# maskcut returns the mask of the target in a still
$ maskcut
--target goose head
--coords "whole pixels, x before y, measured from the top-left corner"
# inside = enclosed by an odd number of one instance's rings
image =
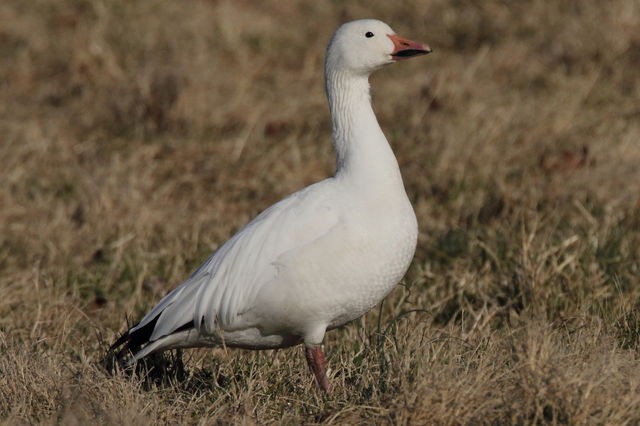
[[[326,64],[327,71],[336,71],[349,72],[358,75],[368,75],[382,66],[412,57],[427,54],[432,51],[429,46],[399,36],[384,22],[372,19],[364,19],[345,23],[336,31],[332,38],[327,51]]]

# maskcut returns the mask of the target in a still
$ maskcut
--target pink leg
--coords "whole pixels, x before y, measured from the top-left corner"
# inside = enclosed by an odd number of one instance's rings
[[[320,346],[310,348],[306,346],[305,351],[306,359],[310,369],[314,375],[318,386],[329,395],[331,394],[331,389],[325,370],[325,364],[326,366],[324,355]]]

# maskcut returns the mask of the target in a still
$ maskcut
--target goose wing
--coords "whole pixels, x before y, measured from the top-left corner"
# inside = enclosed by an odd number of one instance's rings
[[[339,222],[339,214],[327,200],[324,181],[293,194],[265,210],[224,244],[193,273],[187,280],[162,299],[129,333],[134,332],[155,321],[149,341],[157,340],[191,323],[200,332],[211,334],[219,327],[223,329],[232,324],[238,315],[252,308],[258,293],[263,286],[274,279],[278,273],[276,262],[280,255],[308,244],[326,235]]]

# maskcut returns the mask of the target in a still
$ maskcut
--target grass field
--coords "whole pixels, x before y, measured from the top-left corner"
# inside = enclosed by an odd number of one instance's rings
[[[5,0],[0,3],[0,418],[4,423],[119,424],[305,423],[482,424],[640,424],[640,3],[635,0],[542,1],[448,0],[391,2],[215,1],[171,1]],[[323,54],[330,35],[343,21],[363,17],[381,18],[402,35],[431,44],[435,53],[381,70],[372,79],[374,108],[397,157],[421,227],[417,253],[407,276],[382,305],[357,322],[328,334],[325,343],[334,395],[328,398],[317,391],[300,347],[280,351],[196,350],[184,352],[185,371],[168,372],[164,382],[107,375],[99,364],[109,342],[144,313],[242,225],[279,198],[333,173],[334,161],[322,76]]]

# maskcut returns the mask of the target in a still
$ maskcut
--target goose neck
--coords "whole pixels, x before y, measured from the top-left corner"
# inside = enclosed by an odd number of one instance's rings
[[[401,180],[396,159],[378,123],[371,104],[370,90],[368,76],[345,72],[327,70],[326,77],[326,87],[332,121],[333,139],[337,157],[336,176],[358,176],[370,181],[372,179],[397,182]]]

